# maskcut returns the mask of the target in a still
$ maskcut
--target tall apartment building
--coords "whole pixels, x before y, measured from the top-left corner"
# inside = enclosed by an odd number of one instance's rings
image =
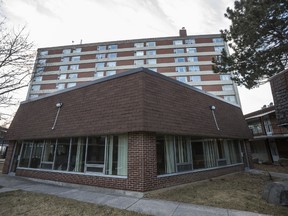
[[[231,74],[214,74],[212,70],[212,58],[219,55],[222,49],[228,49],[220,34],[204,35],[187,35],[185,28],[182,28],[179,32],[179,36],[116,41],[96,43],[82,44],[43,48],[38,49],[37,58],[33,74],[33,78],[28,92],[27,99],[33,98],[56,92],[63,89],[73,87],[85,82],[120,73],[134,68],[145,67],[154,71],[208,92],[220,97],[235,104],[240,104],[239,96],[236,85],[230,80]]]

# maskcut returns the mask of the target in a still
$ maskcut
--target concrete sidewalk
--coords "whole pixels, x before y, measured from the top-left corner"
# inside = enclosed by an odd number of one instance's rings
[[[20,189],[21,190],[41,193],[53,195],[57,196],[95,204],[100,205],[104,205],[116,208],[148,214],[150,215],[165,216],[169,215],[174,216],[187,216],[185,215],[202,216],[249,216],[264,215],[254,213],[229,209],[224,209],[183,203],[160,200],[142,198],[140,193],[124,193],[123,191],[103,190],[100,192],[95,189],[91,190],[93,187],[68,184],[63,184],[60,186],[57,182],[37,181],[31,179],[20,177],[0,174],[0,185],[5,187],[0,189],[0,193],[3,192],[11,191]]]

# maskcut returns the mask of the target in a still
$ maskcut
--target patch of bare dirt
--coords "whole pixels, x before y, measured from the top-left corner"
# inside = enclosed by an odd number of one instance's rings
[[[278,206],[269,204],[261,198],[262,191],[267,184],[271,182],[269,176],[263,175],[255,175],[243,172],[232,175],[229,175],[204,181],[187,184],[187,185],[153,191],[146,194],[146,197],[151,198],[162,199],[183,202],[202,205],[240,210],[273,215],[287,215],[288,207]],[[280,179],[272,179],[276,181]]]
[[[256,169],[272,172],[284,173],[288,174],[288,166],[286,165],[287,166],[275,165],[263,164],[259,164],[255,163],[254,166],[255,170]]]
[[[124,216],[145,215],[139,213],[123,210],[113,208],[105,206],[101,206],[93,204],[81,202],[75,200],[69,199],[48,195],[22,191],[17,191],[3,193],[0,193],[0,215],[14,216],[18,215],[31,216],[69,216],[90,216],[94,215],[105,216],[109,215],[116,216]]]

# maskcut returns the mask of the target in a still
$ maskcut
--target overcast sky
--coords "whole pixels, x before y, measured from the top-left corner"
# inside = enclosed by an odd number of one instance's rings
[[[73,43],[84,43],[155,37],[178,36],[179,28],[186,27],[188,35],[207,34],[219,33],[220,29],[228,28],[230,23],[228,19],[224,18],[225,11],[228,6],[233,7],[233,0],[123,0],[4,0],[0,1],[2,13],[6,16],[8,23],[17,29],[25,24],[30,36],[30,40],[35,42],[35,49],[43,47],[68,45]],[[242,87],[238,88],[240,95],[243,112],[245,114],[260,109],[264,104],[268,104],[273,101],[269,83],[254,90],[248,90]],[[25,100],[27,88],[18,93],[19,100]]]

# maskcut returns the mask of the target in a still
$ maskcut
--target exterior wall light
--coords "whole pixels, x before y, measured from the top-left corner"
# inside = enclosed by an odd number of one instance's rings
[[[216,110],[216,106],[212,105],[211,104],[210,109],[211,111],[214,119],[215,125],[218,131],[219,130],[221,129],[219,128],[215,114],[214,110],[215,111]]]
[[[63,103],[62,102],[58,102],[57,104],[56,102],[57,112],[53,125],[51,129],[54,130],[55,127],[57,122],[58,117],[60,110],[63,105]]]

